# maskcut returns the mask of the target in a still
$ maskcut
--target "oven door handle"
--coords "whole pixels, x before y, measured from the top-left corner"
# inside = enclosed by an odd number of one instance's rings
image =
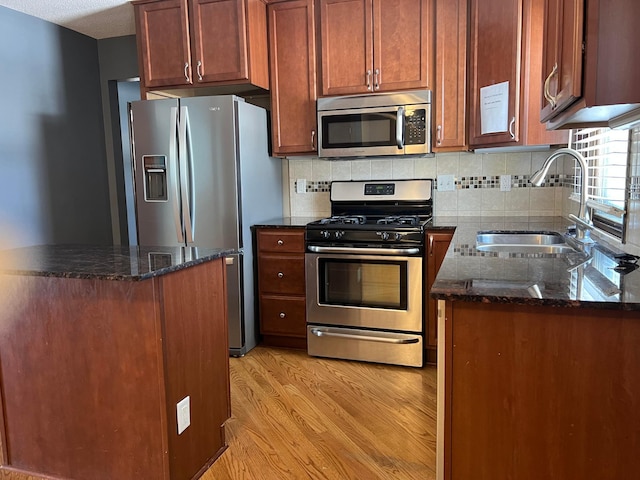
[[[333,332],[324,331],[320,329],[312,328],[311,333],[318,337],[334,337],[351,339],[355,339],[374,342],[397,344],[412,344],[417,343],[421,340],[417,337],[413,338],[397,338],[381,337],[357,334],[349,334]]]
[[[412,255],[420,253],[420,249],[416,247],[396,248],[382,248],[360,247],[343,247],[325,246],[309,245],[308,250],[314,253],[331,253],[354,254],[400,255]]]

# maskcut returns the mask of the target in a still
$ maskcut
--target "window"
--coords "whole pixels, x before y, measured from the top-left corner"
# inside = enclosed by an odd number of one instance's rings
[[[588,128],[571,131],[571,147],[581,153],[587,162],[588,166],[588,186],[587,190],[588,206],[592,211],[592,221],[597,228],[622,239],[624,228],[624,218],[627,207],[627,172],[629,160],[630,130],[615,130],[607,128]],[[574,177],[572,199],[579,200],[580,184],[580,177],[579,166],[576,162]]]

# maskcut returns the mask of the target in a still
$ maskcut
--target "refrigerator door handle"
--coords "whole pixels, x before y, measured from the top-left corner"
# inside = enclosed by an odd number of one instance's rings
[[[180,110],[179,137],[179,150],[180,172],[181,191],[182,209],[187,243],[193,243],[194,239],[192,211],[191,206],[191,190],[189,187],[193,184],[192,173],[192,167],[190,163],[192,146],[187,134],[189,125],[188,108],[181,105]]]
[[[177,141],[178,107],[171,107],[170,112],[171,116],[169,142],[169,162],[173,172],[170,177],[174,188],[174,198],[173,205],[174,221],[176,229],[177,238],[179,243],[184,243],[183,229],[180,214],[180,206],[179,202],[180,194],[180,187],[177,175],[179,171],[178,167],[177,150],[178,146]]]

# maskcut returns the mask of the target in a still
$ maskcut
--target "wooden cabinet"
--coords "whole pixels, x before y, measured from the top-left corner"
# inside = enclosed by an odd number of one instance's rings
[[[467,46],[468,0],[436,0],[435,27],[435,74],[433,107],[434,115],[432,138],[433,138],[433,152],[439,152],[466,150],[467,145],[466,98],[467,68]]]
[[[640,17],[640,3],[635,0],[590,1],[580,0],[545,0],[543,70],[541,78],[544,94],[540,114],[540,119],[547,122],[547,128],[571,128],[591,125],[595,126],[625,124],[624,117],[640,107],[640,89],[636,88],[640,80],[640,65],[637,61],[637,48],[640,43],[640,30],[635,19]]]
[[[273,154],[282,156],[294,154],[313,154],[317,151],[316,140],[317,121],[316,116],[316,48],[314,0],[295,0],[269,4],[268,13],[271,107]]]
[[[306,349],[306,317],[304,237],[305,229],[301,228],[257,228],[258,287],[260,330],[265,344],[270,345]]]
[[[0,314],[0,361],[2,365],[0,423],[0,468],[11,478],[120,479],[196,479],[226,448],[224,423],[230,417],[228,328],[226,306],[226,268],[223,258],[141,281],[67,278],[26,275],[0,276],[3,292],[16,308],[5,308]],[[190,399],[191,425],[178,435],[176,405],[188,395]]]
[[[425,310],[425,351],[426,362],[432,364],[436,363],[437,336],[437,300],[430,297],[430,291],[448,249],[454,233],[454,229],[427,232],[427,252],[425,258],[426,265],[425,269],[426,275],[425,282],[425,297],[426,301]]]
[[[469,114],[469,142],[471,147],[508,146],[521,146],[547,144],[566,144],[568,139],[567,132],[549,132],[539,120],[539,109],[542,87],[538,80],[541,76],[544,4],[544,0],[471,0],[470,17]],[[492,118],[497,117],[492,111],[496,105],[506,104],[506,121],[493,127],[485,119],[483,128],[482,111],[482,102],[486,105],[484,109]],[[506,82],[508,95],[499,97],[500,103],[496,103],[488,94],[487,88]],[[484,91],[486,99],[481,98]]]
[[[640,479],[638,452],[640,448],[640,384],[636,370],[640,362],[640,322],[637,311],[580,307],[574,308],[458,301],[442,301],[441,330],[444,335],[440,346],[442,363],[438,363],[438,440],[437,477],[444,480],[549,479],[588,479],[596,476],[599,480]]]
[[[432,81],[432,42],[433,0],[320,0],[320,13],[322,56],[322,95],[338,95],[426,88],[430,88]]]
[[[134,5],[142,93],[167,87],[172,88],[191,86],[211,86],[235,84],[248,84],[268,90],[268,64],[266,40],[266,5],[263,0],[135,0]]]

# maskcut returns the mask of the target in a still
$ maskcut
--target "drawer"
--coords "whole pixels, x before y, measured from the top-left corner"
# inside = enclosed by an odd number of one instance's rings
[[[305,269],[304,254],[277,255],[269,254],[260,254],[258,262],[258,268],[259,288],[261,293],[269,293],[299,295],[305,295]]]
[[[305,337],[306,331],[305,298],[300,298],[269,296],[262,296],[260,300],[260,330],[263,335],[281,335]]]
[[[258,252],[275,252],[298,253],[304,253],[305,250],[304,245],[304,228],[294,229],[258,229],[257,236]]]

